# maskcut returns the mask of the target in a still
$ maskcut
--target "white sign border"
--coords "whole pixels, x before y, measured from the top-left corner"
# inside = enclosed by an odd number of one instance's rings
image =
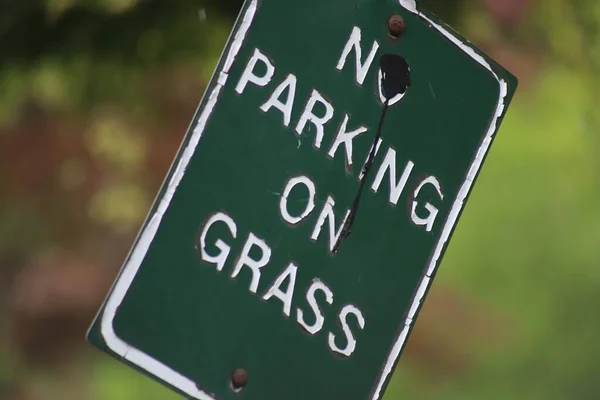
[[[456,225],[458,217],[464,205],[464,201],[470,192],[475,179],[488,152],[494,135],[498,128],[498,121],[503,115],[506,107],[505,100],[508,93],[508,86],[506,81],[498,76],[487,61],[469,45],[416,9],[416,0],[399,0],[401,6],[410,12],[421,17],[444,36],[490,72],[499,83],[499,97],[495,113],[490,123],[488,130],[457,196],[453,204],[435,249],[426,273],[422,279],[406,318],[404,327],[401,331],[389,355],[371,400],[380,400],[382,388],[392,371],[404,346],[412,325],[415,316],[420,307],[426,292],[432,282],[432,278],[439,264],[439,259],[452,231]]]
[[[138,241],[125,264],[106,302],[101,318],[100,326],[101,334],[108,348],[121,357],[193,398],[200,400],[217,400],[208,393],[200,389],[195,382],[119,338],[114,331],[113,323],[116,313],[128,290],[146,254],[185,170],[201,138],[207,122],[215,106],[228,77],[229,71],[244,41],[252,23],[258,7],[258,0],[251,0],[242,18],[238,22],[236,31],[232,33],[233,39],[221,70],[216,72],[217,83],[213,88],[199,117],[188,142],[156,210],[140,234]],[[405,323],[390,352],[372,396],[372,400],[380,399],[382,389],[392,371],[404,346],[414,318],[420,306],[438,264],[439,258],[454,226],[475,178],[480,168],[505,109],[504,101],[507,95],[508,86],[505,80],[499,78],[488,62],[471,47],[460,39],[416,9],[415,0],[399,0],[401,6],[410,12],[421,17],[453,43],[489,71],[497,80],[500,88],[499,99],[495,113],[485,137],[470,168],[469,172],[450,211],[426,273],[421,282],[407,316]]]

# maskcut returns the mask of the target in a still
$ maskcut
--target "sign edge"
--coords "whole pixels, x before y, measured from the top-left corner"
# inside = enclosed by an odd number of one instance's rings
[[[133,347],[119,338],[114,331],[113,322],[118,308],[125,296],[141,264],[156,233],[165,212],[179,183],[184,175],[184,171],[200,140],[206,124],[212,113],[222,89],[226,82],[229,70],[245,40],[258,8],[258,0],[249,0],[240,12],[240,16],[228,42],[227,50],[223,52],[221,59],[212,79],[209,88],[206,92],[202,101],[204,107],[198,110],[199,114],[194,127],[185,147],[181,149],[178,162],[173,163],[171,177],[160,199],[156,201],[157,206],[152,215],[148,215],[147,220],[139,234],[138,238],[102,307],[96,318],[100,318],[100,334],[108,350],[119,356],[180,391],[198,400],[216,400],[213,396],[199,388],[194,381],[184,376],[140,350]],[[94,322],[89,330],[94,329]]]
[[[436,271],[439,266],[443,252],[458,221],[458,217],[463,209],[466,199],[471,191],[473,183],[481,168],[483,161],[489,150],[493,139],[505,114],[516,87],[510,87],[510,80],[505,79],[504,74],[496,71],[494,67],[498,67],[497,63],[477,51],[478,50],[462,37],[453,33],[417,9],[414,0],[399,0],[399,6],[421,18],[461,50],[489,71],[499,84],[499,99],[492,119],[488,125],[488,129],[473,161],[459,192],[454,201],[440,237],[436,245],[430,262],[425,271],[416,291],[404,322],[404,326],[400,331],[388,355],[386,362],[382,367],[380,377],[372,394],[371,400],[379,400],[382,396],[406,343],[418,311],[422,305]],[[512,76],[509,72],[502,68],[502,70]]]

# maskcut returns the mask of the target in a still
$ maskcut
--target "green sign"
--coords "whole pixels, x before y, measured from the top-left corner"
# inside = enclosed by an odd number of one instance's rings
[[[90,342],[192,399],[379,399],[385,389],[471,189],[515,89],[516,79],[435,17],[406,0],[310,0],[306,3],[276,0],[247,0],[220,62],[168,176],[122,270],[89,333]]]

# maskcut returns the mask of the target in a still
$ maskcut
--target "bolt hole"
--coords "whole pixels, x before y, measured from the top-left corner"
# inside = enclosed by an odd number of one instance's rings
[[[231,388],[235,393],[239,393],[247,384],[248,380],[248,376],[246,371],[241,368],[237,368],[232,372],[230,380],[230,384]]]
[[[405,21],[401,15],[391,15],[388,20],[388,30],[389,36],[393,39],[397,39],[401,37],[404,32],[406,28]]]

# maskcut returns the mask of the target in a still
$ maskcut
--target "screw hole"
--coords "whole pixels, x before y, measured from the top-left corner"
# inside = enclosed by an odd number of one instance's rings
[[[247,373],[244,369],[240,368],[236,368],[231,374],[230,383],[231,387],[234,392],[238,393],[246,386],[248,381],[248,377]]]
[[[406,28],[405,21],[401,15],[391,15],[388,20],[388,32],[390,37],[394,39],[398,39],[404,32]]]

